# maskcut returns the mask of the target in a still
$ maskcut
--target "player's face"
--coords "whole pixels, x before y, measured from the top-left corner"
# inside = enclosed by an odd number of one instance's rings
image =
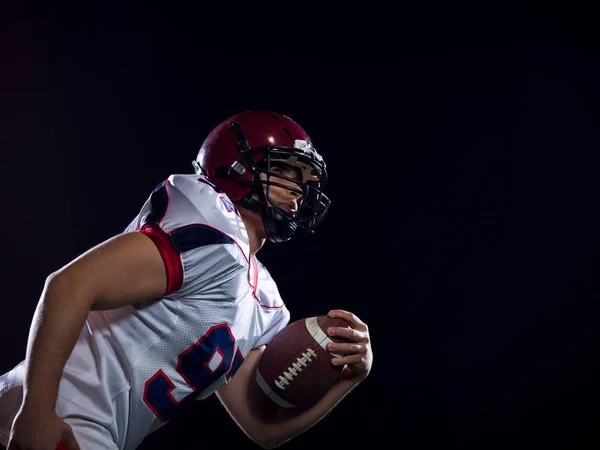
[[[289,212],[294,213],[297,211],[302,197],[302,194],[280,186],[275,186],[271,184],[269,190],[271,200],[279,206]],[[301,190],[300,185],[290,180],[276,176],[280,175],[302,182],[302,174],[300,169],[286,164],[278,164],[271,167],[271,173],[276,175],[270,175],[270,182],[288,186],[294,189]],[[263,173],[260,174],[262,180],[267,180],[267,175]],[[267,188],[265,184],[264,188],[266,194]]]

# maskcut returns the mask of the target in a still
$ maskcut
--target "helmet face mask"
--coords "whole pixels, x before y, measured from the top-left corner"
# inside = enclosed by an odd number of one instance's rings
[[[256,164],[251,158],[246,162],[255,175],[252,183],[254,190],[250,193],[257,193],[260,201],[263,196],[259,193],[264,191],[264,207],[274,208],[283,217],[289,221],[294,222],[301,228],[313,234],[316,227],[321,221],[327,212],[330,204],[329,198],[323,193],[322,188],[327,180],[327,174],[325,166],[321,161],[299,154],[293,149],[277,147],[269,147],[255,150],[266,155]],[[272,196],[272,187],[285,189],[296,193],[300,198],[297,211],[292,213],[279,206]],[[283,165],[298,168],[302,176],[302,181],[276,172],[272,170]],[[235,169],[229,169],[229,176],[235,179],[239,174]],[[283,180],[288,181],[285,185]],[[264,177],[259,176],[264,173]]]
[[[249,111],[229,118],[214,129],[204,142],[194,163],[196,171],[205,175],[234,201],[240,201],[242,206],[260,213],[263,219],[267,236],[272,243],[288,241],[299,226],[312,234],[329,209],[330,201],[322,190],[327,180],[327,172],[324,160],[315,150],[308,136],[301,127],[286,116],[266,111]],[[289,211],[279,205],[273,198],[273,188],[284,189],[298,194],[297,211]],[[300,177],[292,178],[273,170],[283,165],[298,169]]]

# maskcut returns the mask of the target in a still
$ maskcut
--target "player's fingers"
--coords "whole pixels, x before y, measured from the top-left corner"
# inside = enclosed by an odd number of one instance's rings
[[[336,309],[329,311],[328,316],[334,318],[339,318],[345,320],[353,328],[358,329],[365,332],[368,328],[366,324],[357,316],[353,313],[340,309]]]
[[[367,349],[366,350],[366,345],[361,344],[347,343],[336,343],[332,342],[327,344],[327,350],[333,353],[340,354],[362,354],[366,353]]]
[[[350,355],[339,358],[332,358],[331,363],[335,366],[342,366],[346,364],[351,365],[359,364],[362,363],[363,355],[364,354],[352,354],[354,355]]]
[[[367,332],[345,327],[330,327],[328,330],[328,335],[337,337],[354,342],[369,342],[369,336]]]

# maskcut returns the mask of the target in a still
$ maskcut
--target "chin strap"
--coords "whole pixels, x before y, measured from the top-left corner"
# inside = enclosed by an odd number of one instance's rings
[[[298,227],[296,223],[290,220],[280,213],[274,208],[266,206],[266,199],[261,188],[259,192],[260,201],[252,198],[252,192],[241,200],[242,205],[248,209],[259,213],[262,218],[265,232],[269,241],[275,243],[287,242],[294,234]]]

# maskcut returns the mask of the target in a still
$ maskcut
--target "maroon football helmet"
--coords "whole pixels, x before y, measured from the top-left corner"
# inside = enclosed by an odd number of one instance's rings
[[[298,226],[312,233],[327,211],[331,202],[322,191],[327,179],[326,165],[322,157],[316,152],[308,135],[298,124],[288,117],[269,111],[246,111],[230,117],[217,126],[205,139],[193,164],[197,173],[204,175],[234,201],[240,201],[243,206],[258,212],[262,215],[266,233],[271,242],[281,242],[289,240]],[[302,195],[298,209],[295,213],[288,212],[270,199],[270,186],[279,186]],[[285,177],[270,170],[278,164],[285,164],[301,169],[302,181]],[[271,177],[286,178],[295,183],[298,189],[272,181]],[[266,180],[261,180],[260,173],[266,174]],[[257,194],[258,200],[251,196]]]

